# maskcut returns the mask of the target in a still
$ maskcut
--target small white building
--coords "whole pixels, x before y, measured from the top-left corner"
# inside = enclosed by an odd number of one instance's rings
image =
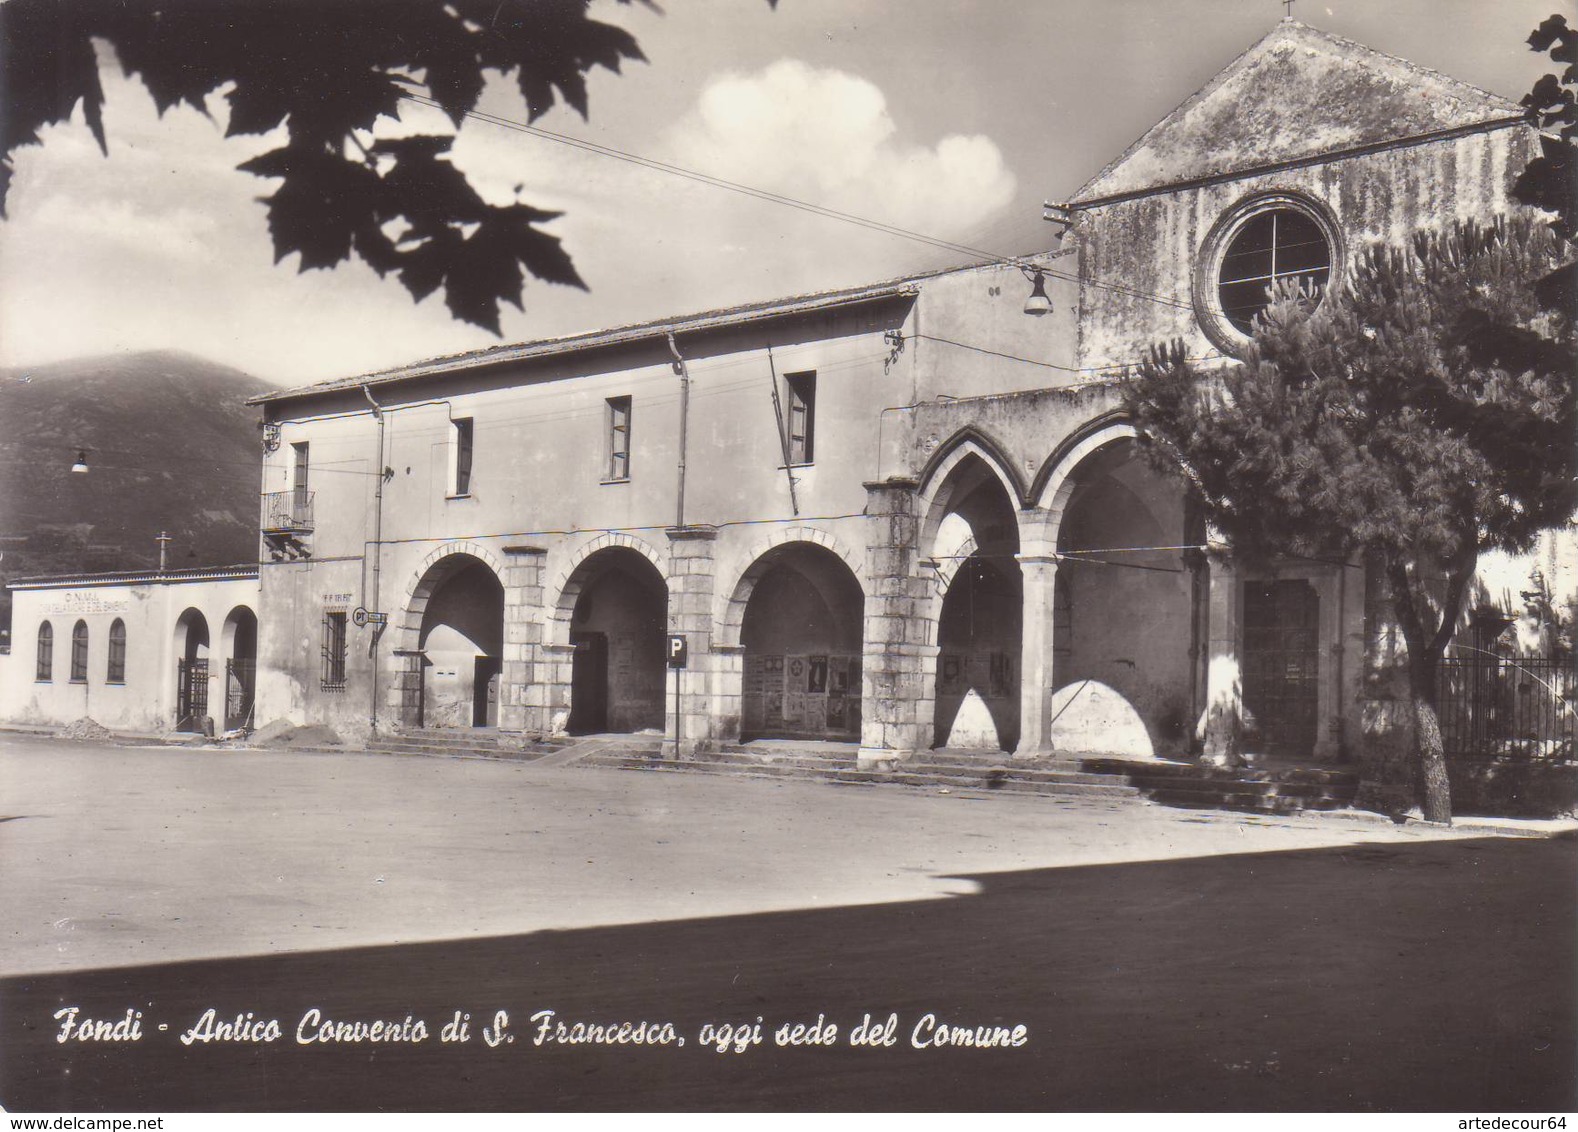
[[[15,580],[8,584],[13,596],[11,655],[0,656],[0,719],[10,723],[63,725],[86,718],[112,729],[150,732],[223,730],[253,726],[259,584],[256,564],[179,570],[72,575]]]

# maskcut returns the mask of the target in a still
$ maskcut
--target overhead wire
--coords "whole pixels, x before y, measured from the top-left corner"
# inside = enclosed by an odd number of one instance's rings
[[[1007,256],[752,186],[666,162],[483,111],[471,110],[465,116],[485,123],[735,193],[961,254],[1015,267],[1184,310],[1193,310],[1192,303],[1125,285],[1067,272],[1045,263],[1036,262],[1034,256]],[[442,104],[429,96],[405,92],[400,98],[418,105],[443,110]]]

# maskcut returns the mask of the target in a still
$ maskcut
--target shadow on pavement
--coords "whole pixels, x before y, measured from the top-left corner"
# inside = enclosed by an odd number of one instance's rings
[[[1575,1096],[1575,902],[1578,862],[1570,842],[1487,838],[1039,870],[972,877],[980,892],[947,899],[21,977],[0,981],[0,1100],[10,1111],[573,1110],[1571,1110]],[[686,1045],[533,1045],[532,1013],[549,1008],[564,1022],[670,1021]],[[424,1019],[430,1035],[423,1043],[297,1044],[297,1022],[311,1008],[336,1021]],[[1022,1048],[912,1048],[911,1031],[927,1012],[946,1024],[1026,1026]],[[109,1022],[141,1010],[139,1042],[59,1042],[55,1011],[70,1006]],[[282,1037],[266,1044],[178,1041],[209,1007],[221,1018],[278,1019]],[[721,1054],[697,1041],[703,1022],[753,1022],[762,1017],[762,1045]],[[832,1047],[777,1048],[772,1031],[781,1023],[815,1022],[820,1014],[840,1028]],[[900,1018],[892,1047],[852,1048],[846,1038],[865,1013]],[[439,1031],[456,1010],[471,1012],[471,1041],[442,1044]],[[502,1008],[517,1040],[490,1049],[480,1032]]]

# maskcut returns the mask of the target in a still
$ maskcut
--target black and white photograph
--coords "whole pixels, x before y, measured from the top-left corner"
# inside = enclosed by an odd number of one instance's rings
[[[1078,1114],[1128,1128],[1139,1114],[1372,1114],[1424,1129],[1565,1132],[1578,1103],[1578,17],[1539,0],[0,0],[0,1106],[13,1128],[179,1129],[285,1113],[315,1129],[349,1114],[668,1113]]]

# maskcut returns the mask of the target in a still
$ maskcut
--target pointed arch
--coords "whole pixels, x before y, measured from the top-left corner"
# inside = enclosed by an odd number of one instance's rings
[[[967,425],[958,430],[935,450],[918,476],[918,490],[921,498],[929,498],[965,456],[973,454],[984,461],[999,478],[1011,499],[1022,505],[1029,497],[1026,485],[1003,446],[987,433],[973,425]]]

